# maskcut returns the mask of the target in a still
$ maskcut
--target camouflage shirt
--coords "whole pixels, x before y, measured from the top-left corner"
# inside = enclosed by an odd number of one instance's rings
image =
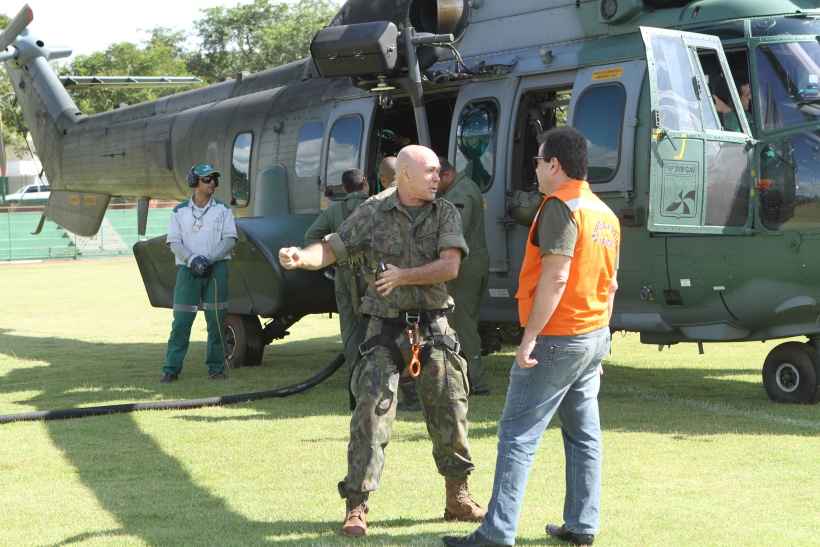
[[[441,251],[448,248],[459,248],[466,257],[468,248],[463,236],[460,216],[455,206],[443,199],[437,199],[421,208],[415,219],[399,201],[396,188],[390,188],[366,200],[342,224],[337,233],[330,234],[323,239],[331,246],[338,261],[344,261],[357,255],[360,259],[351,261],[358,264],[368,286],[360,308],[360,313],[387,318],[398,317],[401,311],[446,309],[453,304],[444,283],[397,287],[386,297],[379,296],[374,287],[376,269],[380,261],[402,268],[410,268],[422,266],[437,260]]]

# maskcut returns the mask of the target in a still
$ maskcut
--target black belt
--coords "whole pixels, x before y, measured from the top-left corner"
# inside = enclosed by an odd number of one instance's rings
[[[437,309],[435,310],[422,310],[400,311],[398,317],[392,318],[378,317],[382,322],[390,324],[412,325],[417,323],[422,324],[429,324],[445,316],[448,311],[447,309]]]

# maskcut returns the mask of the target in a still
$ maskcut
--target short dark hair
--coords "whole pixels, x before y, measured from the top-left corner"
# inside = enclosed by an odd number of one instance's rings
[[[540,155],[547,161],[554,157],[559,161],[564,172],[568,177],[580,180],[586,180],[588,163],[587,150],[587,141],[581,133],[570,127],[553,128],[543,134],[541,140]]]
[[[454,166],[451,164],[447,158],[443,156],[439,156],[440,169],[440,173],[452,171],[454,172],[455,170]]]
[[[342,184],[346,192],[350,193],[362,190],[366,184],[366,180],[363,172],[359,169],[352,169],[345,171],[342,175]]]

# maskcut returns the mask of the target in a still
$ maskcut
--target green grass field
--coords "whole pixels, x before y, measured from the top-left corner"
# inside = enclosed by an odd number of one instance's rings
[[[343,373],[305,394],[232,407],[173,412],[157,411],[59,422],[23,423],[0,426],[0,545],[437,545],[443,533],[472,531],[473,526],[443,522],[443,480],[436,473],[420,414],[399,413],[380,490],[371,497],[371,535],[364,541],[350,541],[336,534],[344,510],[334,485],[344,476],[348,418]],[[681,345],[664,352],[639,344],[636,336],[615,336],[613,353],[607,364],[600,404],[605,431],[602,528],[596,546],[820,545],[820,406],[786,406],[769,403],[760,382],[760,367],[773,343],[706,345],[706,356],[698,356],[695,345]],[[180,381],[167,387],[158,383],[171,316],[168,310],[150,308],[133,258],[0,265],[4,315],[0,322],[0,414],[118,402],[186,398],[265,389],[292,383],[318,372],[339,350],[336,317],[312,316],[295,325],[289,338],[267,347],[263,367],[234,370],[226,382],[208,381],[204,364],[204,318],[197,318],[192,346]],[[563,453],[559,431],[553,425],[544,436],[529,483],[519,534],[520,545],[552,545],[543,532],[544,522],[560,522],[563,488]],[[493,396],[471,399],[471,445],[477,470],[470,480],[475,495],[483,504],[489,499],[495,456],[496,421],[502,406],[512,354],[508,352],[488,358]]]

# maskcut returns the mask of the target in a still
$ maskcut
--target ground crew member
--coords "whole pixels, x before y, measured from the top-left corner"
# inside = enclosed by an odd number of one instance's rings
[[[458,277],[448,283],[448,292],[454,299],[455,307],[449,316],[450,320],[460,339],[463,353],[468,363],[468,372],[471,394],[480,395],[489,394],[481,359],[481,340],[478,330],[479,313],[481,301],[487,289],[489,271],[489,257],[485,238],[484,207],[483,197],[478,185],[464,173],[458,174],[446,158],[440,157],[441,169],[439,191],[441,196],[455,205],[461,215],[464,235],[471,254],[462,261]]]
[[[372,197],[359,207],[341,226],[338,232],[326,236],[321,243],[304,248],[280,248],[279,258],[283,268],[316,270],[354,255],[363,255],[369,285],[361,305],[362,313],[369,316],[367,332],[360,359],[355,369],[352,384],[357,403],[351,419],[347,477],[338,485],[341,496],[346,499],[346,515],[341,532],[352,537],[366,534],[367,496],[378,487],[384,463],[384,450],[388,443],[396,411],[396,394],[400,375],[416,355],[420,356],[419,392],[438,470],[445,478],[446,490],[445,519],[479,521],[485,512],[469,495],[467,477],[473,469],[467,438],[467,391],[466,362],[460,357],[456,335],[447,322],[446,311],[453,304],[444,284],[457,276],[461,257],[468,253],[456,207],[437,197],[439,166],[437,156],[429,148],[413,145],[403,148],[397,159],[397,186]]]
[[[393,186],[395,177],[396,160],[396,156],[385,156],[382,160],[379,166],[378,174],[381,190],[389,188]]]
[[[347,365],[351,370],[358,356],[359,346],[363,341],[366,327],[366,323],[359,312],[359,301],[366,288],[363,279],[355,274],[354,269],[348,264],[337,264],[334,279],[334,288],[340,325],[340,330]],[[361,170],[353,169],[342,173],[342,182],[346,196],[323,211],[305,233],[305,244],[318,243],[324,236],[337,231],[342,223],[367,198],[368,183]]]
[[[598,530],[602,449],[598,402],[601,361],[610,348],[609,324],[615,294],[620,237],[619,221],[606,204],[593,193],[585,180],[587,172],[587,144],[585,138],[573,128],[561,128],[548,131],[535,159],[539,189],[546,197],[531,227],[519,278],[518,300],[519,316],[524,332],[512,366],[507,397],[498,428],[499,443],[492,498],[484,522],[471,536],[443,538],[446,545],[467,547],[514,544],[527,478],[540,438],[556,411],[560,415],[567,467],[563,525],[547,525],[546,532],[552,537],[578,545],[591,545]]]
[[[161,383],[169,383],[178,379],[189,344],[191,327],[199,308],[204,309],[208,330],[206,362],[210,379],[225,379],[225,360],[222,327],[228,300],[228,259],[237,239],[237,232],[232,211],[228,206],[214,199],[213,195],[219,182],[220,173],[210,164],[200,163],[193,166],[188,174],[188,185],[194,190],[191,198],[178,204],[174,209],[170,219],[167,237],[167,243],[174,255],[177,271],[174,293],[172,330],[169,338]]]

